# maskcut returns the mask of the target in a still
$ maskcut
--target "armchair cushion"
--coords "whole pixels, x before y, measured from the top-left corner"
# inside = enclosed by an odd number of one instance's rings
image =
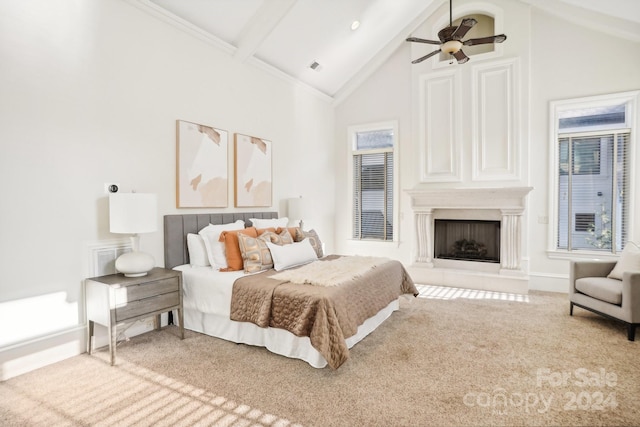
[[[622,280],[624,271],[640,271],[640,248],[633,242],[627,242],[622,252],[618,261],[613,269],[608,276],[609,278],[614,279]]]
[[[622,295],[623,283],[621,280],[606,278],[608,277],[588,277],[575,280],[575,289],[580,292],[593,298],[613,304],[620,305],[622,304]]]

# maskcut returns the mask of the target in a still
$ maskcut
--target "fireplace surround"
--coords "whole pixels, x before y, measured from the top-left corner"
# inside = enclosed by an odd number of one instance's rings
[[[414,216],[415,230],[411,270],[415,280],[421,283],[508,292],[524,293],[528,292],[528,275],[523,268],[522,251],[523,232],[522,227],[522,217],[525,211],[527,195],[533,187],[479,188],[418,188],[406,191],[410,196]],[[442,220],[475,223],[487,222],[499,224],[498,259],[493,262],[479,262],[467,259],[448,259],[436,253],[435,239],[436,223]]]

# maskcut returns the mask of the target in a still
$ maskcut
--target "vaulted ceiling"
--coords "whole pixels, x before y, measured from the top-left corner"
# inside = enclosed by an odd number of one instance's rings
[[[445,0],[130,0],[177,24],[196,32],[217,44],[241,61],[253,61],[295,80],[299,81],[331,97],[335,97],[357,74],[387,57],[431,14],[449,2]],[[517,0],[569,19],[576,17],[596,24],[604,16],[612,30],[628,35],[636,33],[636,41],[640,41],[640,0]],[[354,31],[351,27],[355,20],[361,24]]]

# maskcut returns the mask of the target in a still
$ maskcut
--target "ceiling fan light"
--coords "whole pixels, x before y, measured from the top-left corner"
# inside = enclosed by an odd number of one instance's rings
[[[451,40],[442,44],[441,49],[442,52],[446,54],[452,54],[458,52],[462,47],[462,42],[461,42],[457,40]]]

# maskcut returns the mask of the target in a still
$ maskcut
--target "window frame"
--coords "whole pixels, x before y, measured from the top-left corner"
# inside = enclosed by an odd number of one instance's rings
[[[559,224],[558,199],[560,171],[560,156],[558,148],[558,141],[562,136],[577,133],[576,130],[559,130],[560,117],[565,111],[602,107],[626,104],[625,125],[615,126],[619,130],[626,130],[630,132],[629,145],[629,193],[628,198],[629,218],[634,218],[635,212],[635,182],[638,177],[635,163],[637,146],[638,123],[640,91],[631,91],[612,94],[551,101],[549,111],[549,155],[550,159],[549,180],[549,223],[547,240],[548,244],[547,253],[550,258],[573,259],[589,258],[616,259],[619,255],[614,247],[610,252],[580,249],[569,250],[558,248],[556,236],[558,235]],[[631,219],[628,225],[628,236],[634,236],[634,225]],[[598,133],[606,133],[612,130],[605,126],[598,130]],[[591,133],[591,130],[584,130],[585,133]]]
[[[348,186],[347,196],[349,200],[347,204],[349,214],[349,235],[348,240],[356,242],[361,242],[387,244],[396,243],[399,241],[399,205],[400,199],[398,163],[399,165],[399,147],[398,122],[394,120],[378,122],[359,125],[349,126],[347,130],[348,135],[347,139],[348,143],[348,158],[347,162]],[[354,202],[354,156],[357,155],[392,151],[393,159],[392,165],[393,169],[392,177],[393,181],[392,189],[393,193],[392,198],[393,202],[392,225],[393,230],[392,239],[388,240],[369,238],[358,239],[354,237]],[[392,130],[393,134],[393,149],[356,150],[357,133],[377,131],[382,131],[384,130]]]

